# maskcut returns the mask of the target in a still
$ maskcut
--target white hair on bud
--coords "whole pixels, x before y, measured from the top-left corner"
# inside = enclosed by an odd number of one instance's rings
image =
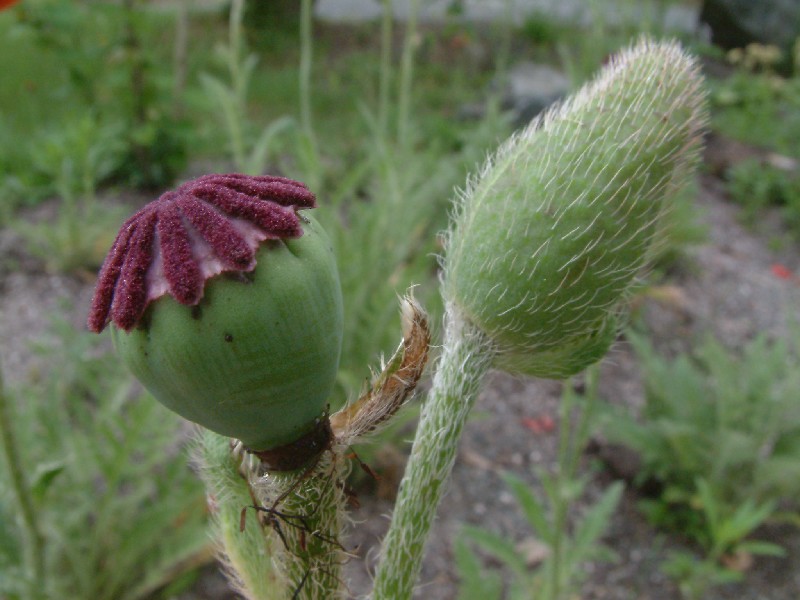
[[[701,77],[696,62],[675,42],[657,42],[644,38],[614,56],[596,78],[566,100],[550,108],[500,146],[458,192],[450,227],[445,238],[445,293],[479,325],[507,317],[502,331],[524,337],[527,351],[543,351],[580,336],[597,327],[598,311],[612,312],[650,256],[649,249],[667,198],[683,184],[697,161],[701,132],[706,123]],[[462,234],[490,215],[498,223],[497,254],[475,252],[475,233],[466,247]],[[523,241],[531,237],[532,216],[543,213],[536,236],[543,237],[542,223],[548,224],[553,237],[546,237],[531,251]],[[459,268],[459,297],[452,297],[452,287],[447,285],[452,264],[460,262],[469,266]],[[593,296],[599,299],[605,290],[607,298],[594,306],[584,291],[586,275],[596,288]],[[485,274],[502,275],[487,292]],[[529,287],[508,297],[508,286],[525,285]],[[586,207],[595,207],[596,213],[582,221]],[[548,271],[542,273],[541,260],[548,260]],[[569,246],[571,254],[561,255]],[[510,237],[523,238],[522,244]]]

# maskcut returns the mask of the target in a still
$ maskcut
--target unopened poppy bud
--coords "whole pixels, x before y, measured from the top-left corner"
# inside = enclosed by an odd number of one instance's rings
[[[284,178],[229,174],[205,176],[187,183],[146,206],[124,224],[100,272],[89,320],[90,330],[101,331],[110,321],[116,350],[135,375],[159,401],[182,416],[220,434],[240,439],[249,450],[262,451],[295,442],[318,427],[336,377],[343,329],[341,292],[333,253],[325,232],[315,220],[297,213],[315,206],[315,197],[303,184]]]
[[[706,120],[701,80],[697,65],[675,44],[643,41],[610,61],[597,79],[508,141],[465,191],[448,238],[445,266],[445,295],[467,319],[487,335],[496,349],[496,366],[512,371],[553,378],[567,377],[601,358],[614,338],[620,302],[645,263],[666,200],[685,179],[697,159],[701,130]]]

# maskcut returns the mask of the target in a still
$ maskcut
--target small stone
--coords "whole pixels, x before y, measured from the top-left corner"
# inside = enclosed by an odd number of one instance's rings
[[[543,562],[550,554],[550,548],[544,543],[538,539],[533,537],[528,537],[516,545],[517,550],[524,559],[525,563],[528,568],[534,568]]]
[[[504,108],[512,112],[513,123],[518,127],[525,125],[550,105],[566,96],[570,88],[570,82],[567,76],[561,71],[547,65],[528,62],[522,62],[512,67],[509,72],[505,92],[502,103]]]

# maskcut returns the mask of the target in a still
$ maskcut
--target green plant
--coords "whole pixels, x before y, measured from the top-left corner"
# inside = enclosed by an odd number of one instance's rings
[[[622,482],[612,484],[578,522],[569,523],[575,503],[584,493],[588,478],[578,474],[580,457],[590,437],[597,399],[597,368],[588,371],[589,383],[586,396],[580,402],[569,381],[565,385],[560,408],[559,448],[555,473],[537,469],[537,477],[544,489],[544,496],[540,497],[521,479],[507,472],[504,477],[535,535],[547,547],[547,555],[533,574],[513,541],[479,527],[465,527],[463,531],[481,550],[495,556],[511,572],[512,580],[508,584],[508,596],[502,596],[503,587],[480,566],[463,539],[457,542],[457,557],[461,582],[459,600],[502,598],[534,598],[538,600],[553,600],[571,598],[578,594],[585,572],[582,565],[591,560],[607,560],[614,555],[599,543],[618,504],[623,490]],[[490,582],[488,590],[483,581]]]
[[[437,233],[446,226],[447,199],[452,190],[496,142],[496,137],[508,135],[508,123],[496,112],[492,112],[477,126],[469,128],[460,125],[449,141],[439,141],[443,136],[428,133],[442,120],[421,123],[419,118],[399,109],[400,101],[410,102],[411,76],[401,74],[412,68],[413,50],[402,50],[404,61],[397,82],[393,76],[390,3],[385,3],[382,24],[381,54],[382,58],[378,86],[380,91],[376,109],[360,102],[360,117],[367,131],[361,133],[359,145],[348,153],[346,164],[330,169],[324,181],[325,196],[320,208],[320,220],[330,232],[339,267],[346,310],[342,356],[337,393],[331,402],[334,407],[358,393],[369,374],[366,365],[372,364],[379,355],[388,354],[396,343],[394,328],[396,297],[414,285],[416,294],[436,322],[442,310],[429,285],[436,272]],[[403,45],[415,45],[415,36],[407,31]],[[401,129],[408,138],[404,144],[398,143]]]
[[[99,185],[108,179],[121,162],[125,148],[120,124],[103,122],[99,117],[91,113],[86,113],[80,116],[76,116],[56,129],[44,133],[39,139],[35,140],[31,153],[32,165],[42,179],[52,180],[54,190],[66,197],[83,197],[88,202],[94,202]]]
[[[88,320],[89,328],[98,333],[111,323],[113,343],[124,362],[161,403],[185,417],[224,436],[234,436],[234,456],[229,443],[227,461],[219,457],[219,436],[205,436],[201,451],[211,490],[232,482],[226,472],[241,470],[238,487],[249,490],[263,530],[271,526],[284,545],[224,533],[231,561],[262,555],[265,543],[270,547],[281,584],[303,587],[310,573],[315,573],[306,588],[327,598],[339,590],[343,547],[338,540],[345,497],[341,480],[345,471],[344,449],[393,415],[416,384],[426,360],[429,339],[425,318],[411,299],[404,303],[404,345],[359,401],[332,414],[327,401],[336,376],[342,335],[341,293],[333,253],[325,233],[314,219],[297,212],[315,207],[315,196],[302,184],[279,176],[205,175],[161,196],[125,221],[100,272]],[[223,510],[218,523],[227,523],[227,508]],[[243,587],[253,594],[259,587],[244,583]],[[260,471],[269,472],[269,480],[263,480]]]
[[[725,135],[756,146],[781,156],[759,160],[747,159],[734,165],[726,174],[728,192],[732,198],[744,207],[744,219],[752,224],[764,209],[771,206],[778,206],[794,236],[800,235],[800,180],[791,165],[792,159],[800,154],[800,117],[800,77],[797,72],[791,77],[781,77],[771,69],[780,53],[777,49],[752,46],[746,50],[729,54],[729,58],[740,67],[727,79],[713,82],[711,98],[714,105],[713,127]],[[782,160],[790,166],[779,166]]]
[[[0,513],[5,517],[0,526],[0,595],[11,600],[42,598],[92,598],[113,600],[150,598],[160,590],[210,559],[203,493],[182,452],[178,420],[144,394],[111,357],[99,351],[98,341],[63,324],[56,325],[56,343],[39,348],[46,370],[18,388],[2,390],[2,437],[6,448],[0,466]]]
[[[656,37],[671,37],[684,41],[681,32],[670,30],[667,13],[670,4],[675,4],[674,0],[620,0],[611,4],[602,0],[587,0],[582,12],[569,20],[552,12],[550,16],[533,14],[523,25],[522,32],[531,42],[545,44],[554,51],[562,67],[568,74],[574,86],[580,85],[625,41],[637,35],[646,35]]]
[[[69,83],[87,105],[95,104],[107,92],[109,62],[121,39],[122,25],[120,8],[102,1],[92,8],[60,0],[40,0],[29,3],[25,11],[19,13],[19,24],[33,35],[40,46],[58,53],[62,67],[68,78]],[[97,77],[101,73],[106,76]]]
[[[642,337],[631,336],[643,368],[646,388],[646,402],[640,425],[624,413],[609,422],[609,431],[617,439],[629,441],[642,455],[643,465],[641,481],[652,477],[677,490],[669,496],[685,501],[692,495],[698,478],[706,479],[714,492],[736,505],[752,497],[757,503],[796,496],[798,490],[798,478],[789,475],[798,472],[796,454],[800,440],[800,411],[791,392],[797,385],[797,339],[770,342],[762,335],[747,344],[738,356],[712,340],[705,341],[692,358],[681,356],[672,361],[661,358]]]
[[[703,95],[694,63],[674,45],[643,41],[625,53],[579,95],[510,140],[467,189],[448,236],[443,295],[448,303],[443,354],[420,426],[376,580],[375,598],[407,598],[412,591],[426,536],[455,455],[456,441],[489,366],[554,377],[568,377],[601,357],[610,343],[626,292],[646,257],[664,201],[694,165],[703,118]],[[206,469],[223,469],[226,474],[206,480],[239,485],[234,498],[250,493],[266,540],[251,545],[248,536],[222,535],[233,545],[228,554],[259,561],[266,543],[277,551],[267,578],[280,577],[281,590],[297,596],[328,598],[342,595],[339,572],[343,549],[339,541],[345,499],[341,480],[346,470],[345,449],[392,417],[421,378],[430,339],[425,315],[411,298],[402,302],[403,343],[361,397],[332,414],[323,410],[296,439],[268,439],[255,451],[234,440],[232,454],[220,440],[206,442]],[[298,210],[310,206],[291,202],[300,185],[279,177],[207,176],[163,196],[158,209],[145,209],[122,230],[99,280],[89,324],[99,330],[110,318],[119,328],[145,336],[158,330],[156,321],[168,306],[156,298],[170,292],[196,328],[213,331],[217,317],[236,320],[236,304],[215,306],[202,294],[226,283],[215,275],[232,270],[241,296],[248,296],[247,273],[255,268],[256,250],[265,237],[269,239],[257,259],[266,263],[297,233]],[[300,351],[287,340],[284,357],[278,347],[234,374],[221,369],[207,375],[214,383],[229,378],[257,380],[276,363],[287,364]],[[304,272],[275,278],[284,320],[302,327],[305,287],[292,285]],[[216,398],[200,392],[195,401],[210,412],[236,410],[235,398]],[[293,386],[310,375],[304,367],[276,376],[275,385]],[[242,335],[254,337],[269,335],[269,324],[244,316],[253,327]],[[263,422],[283,419],[281,406],[264,406]],[[180,363],[169,358],[163,369],[174,368],[176,382],[185,379]],[[331,276],[316,293],[330,295],[336,277]],[[183,229],[182,214],[201,235],[193,237]],[[224,333],[208,343],[234,344]],[[199,199],[216,204],[218,211],[206,211]],[[404,153],[407,149],[402,127],[397,129]],[[230,527],[230,505],[220,525]],[[272,231],[291,221],[295,229]],[[151,243],[158,230],[158,251]]]
[[[59,70],[67,75],[65,89],[59,91],[62,96],[68,96],[85,110],[90,109],[105,123],[114,123],[120,127],[119,140],[123,145],[122,157],[112,174],[115,179],[142,188],[159,187],[168,184],[186,163],[185,134],[181,121],[172,114],[173,88],[170,75],[160,67],[166,62],[158,54],[164,44],[156,42],[164,19],[153,15],[137,0],[83,4],[58,0],[38,0],[30,3],[21,14],[19,27],[33,36],[41,50],[50,55],[56,55]]]
[[[19,219],[11,220],[11,227],[21,234],[30,253],[44,262],[47,269],[64,272],[96,269],[102,261],[102,253],[110,238],[110,233],[123,219],[123,209],[101,204],[96,197],[97,187],[118,165],[125,145],[119,140],[119,128],[111,126],[104,126],[91,116],[87,115],[37,141],[32,159],[39,179],[50,181],[58,197],[55,217],[32,223]]]
[[[646,400],[641,420],[617,410],[606,420],[605,429],[611,439],[632,447],[641,457],[642,465],[637,484],[657,484],[658,495],[640,504],[654,524],[681,532],[700,544],[707,559],[692,585],[711,585],[719,574],[726,580],[736,574],[719,566],[719,560],[727,554],[741,552],[777,553],[775,545],[746,540],[756,527],[775,515],[779,502],[795,498],[799,491],[800,411],[794,393],[799,383],[796,332],[792,340],[771,343],[762,335],[746,345],[739,356],[728,351],[718,342],[707,340],[691,358],[682,355],[672,360],[663,359],[642,336],[630,334],[644,373]],[[669,571],[687,578],[684,558],[671,560]]]
[[[621,300],[646,257],[663,201],[691,171],[699,145],[699,131],[704,122],[703,95],[695,65],[674,46],[642,42],[609,67],[594,83],[505,144],[464,193],[448,237],[442,290],[446,303],[444,345],[403,480],[375,580],[375,598],[409,598],[423,556],[424,543],[455,456],[457,442],[484,375],[490,366],[559,379],[573,374],[602,357],[612,340]]]
[[[488,123],[486,128],[469,134],[460,153],[447,153],[435,144],[409,153],[393,148],[374,129],[348,176],[329,192],[326,205],[320,207],[320,218],[331,235],[339,266],[345,306],[345,330],[336,404],[358,392],[369,373],[365,367],[382,353],[389,353],[396,342],[391,325],[395,318],[395,300],[398,294],[418,283],[417,295],[435,316],[442,312],[432,297],[430,283],[436,271],[437,234],[446,224],[446,204],[443,200],[465,172],[465,164],[480,153],[500,126]],[[429,170],[432,163],[438,165],[434,173]],[[365,192],[365,198],[358,198],[359,191]]]
[[[713,109],[712,127],[732,138],[766,148],[787,156],[796,156],[800,155],[800,81],[800,77],[783,78],[771,73],[754,73],[738,70],[725,80],[712,80],[710,97]]]
[[[682,595],[692,600],[703,598],[712,586],[739,581],[744,577],[742,570],[736,567],[736,559],[755,555],[784,556],[786,552],[778,545],[770,542],[745,539],[774,514],[776,506],[774,502],[767,502],[757,505],[751,498],[733,509],[716,498],[711,487],[703,478],[696,480],[697,503],[702,514],[706,530],[701,541],[705,553],[701,561],[688,551],[673,551],[662,566],[663,571],[678,581]]]
[[[43,597],[42,590],[37,589],[37,582],[43,582],[45,574],[44,545],[44,537],[34,511],[31,486],[27,480],[16,433],[14,428],[11,401],[5,390],[0,372],[0,441],[2,445],[3,466],[7,471],[8,488],[11,493],[11,503],[16,504],[19,514],[19,534],[10,528],[2,527],[0,531],[0,547],[3,551],[1,566],[4,573],[8,573],[10,582],[4,585],[6,593],[22,594],[28,593],[32,598]],[[25,551],[21,565],[17,563],[21,554],[18,550],[21,545]],[[9,513],[0,501],[0,514]],[[3,524],[11,520],[3,518]]]
[[[744,211],[743,218],[748,224],[755,224],[767,208],[776,207],[781,211],[784,220],[795,236],[800,238],[800,177],[793,173],[753,159],[748,159],[732,167],[727,174],[727,191],[732,199],[743,206]]]
[[[552,45],[556,43],[562,32],[563,26],[554,20],[550,15],[545,12],[536,11],[528,15],[522,24],[520,33],[530,42],[537,45]]]

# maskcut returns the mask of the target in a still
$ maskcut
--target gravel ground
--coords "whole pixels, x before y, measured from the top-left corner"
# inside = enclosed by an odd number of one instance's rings
[[[778,262],[796,273],[800,271],[800,247],[788,243],[779,253],[769,249],[778,229],[766,218],[760,233],[744,228],[736,220],[736,209],[724,199],[719,179],[705,175],[698,204],[699,219],[709,227],[708,241],[694,249],[686,266],[669,279],[676,292],[669,303],[646,299],[639,309],[660,349],[678,350],[708,331],[733,348],[762,330],[780,335],[791,317],[800,318],[800,287],[797,281],[777,278],[770,267]],[[456,597],[457,578],[453,565],[452,543],[463,522],[481,525],[514,540],[529,543],[534,539],[499,475],[510,470],[534,484],[533,468],[553,466],[557,438],[553,431],[532,432],[525,419],[546,417],[557,420],[560,383],[528,380],[493,374],[488,380],[472,420],[466,428],[452,480],[431,537],[417,598],[450,600]],[[4,372],[10,381],[18,380],[33,367],[28,343],[47,334],[49,316],[61,313],[81,327],[91,293],[91,284],[73,278],[45,274],[20,251],[19,240],[12,231],[0,231],[0,334]],[[680,598],[675,586],[660,573],[658,566],[670,549],[681,547],[681,542],[653,530],[635,510],[636,494],[627,489],[620,508],[615,514],[605,541],[621,557],[617,563],[586,565],[585,599],[637,599],[670,600]],[[800,532],[770,527],[760,532],[762,538],[778,542],[787,549],[787,558],[756,560],[744,583],[718,589],[708,599],[796,600],[800,595]],[[369,589],[369,571],[391,507],[392,485],[384,485],[379,493],[361,492],[361,507],[351,515],[356,522],[348,544],[365,560],[353,560],[347,569],[354,596]],[[641,402],[641,387],[632,353],[623,340],[602,364],[601,393],[604,398],[635,410]],[[209,568],[182,600],[215,600],[234,598],[215,569]],[[594,469],[586,498],[595,500],[611,479],[605,471]],[[585,468],[598,465],[596,457],[586,456]],[[385,483],[393,479],[387,470]]]

